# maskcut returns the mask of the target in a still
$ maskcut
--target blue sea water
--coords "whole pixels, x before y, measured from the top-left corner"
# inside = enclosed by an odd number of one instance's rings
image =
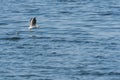
[[[0,80],[120,80],[120,0],[0,0]],[[28,30],[30,18],[35,17],[37,18],[37,23],[40,27],[39,29],[35,29],[31,32]]]

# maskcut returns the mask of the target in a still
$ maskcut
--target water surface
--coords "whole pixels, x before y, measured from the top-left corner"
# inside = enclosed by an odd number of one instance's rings
[[[120,0],[1,0],[0,5],[0,63],[0,80],[119,80],[120,78],[120,38]],[[40,27],[39,29],[36,29],[31,32],[28,29],[30,17],[36,17],[38,22],[37,22]]]

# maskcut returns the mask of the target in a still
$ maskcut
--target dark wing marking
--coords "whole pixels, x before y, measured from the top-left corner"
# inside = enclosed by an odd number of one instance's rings
[[[34,17],[32,22],[34,26],[35,24],[36,26],[36,18]]]

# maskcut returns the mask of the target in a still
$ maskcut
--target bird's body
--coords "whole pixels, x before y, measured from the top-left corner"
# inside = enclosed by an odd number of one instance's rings
[[[36,24],[37,21],[35,17],[30,19],[30,23],[29,30],[32,31],[30,30],[34,28],[38,28],[38,26]]]

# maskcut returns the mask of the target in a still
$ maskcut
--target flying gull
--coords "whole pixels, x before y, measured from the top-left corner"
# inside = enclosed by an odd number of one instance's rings
[[[38,25],[36,25],[37,19],[36,21],[36,17],[30,19],[30,23],[29,30],[31,31],[33,29],[38,28]]]

